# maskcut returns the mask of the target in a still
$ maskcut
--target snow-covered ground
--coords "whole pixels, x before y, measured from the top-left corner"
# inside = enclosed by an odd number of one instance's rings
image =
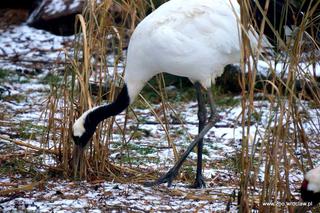
[[[88,183],[84,182],[75,182],[58,179],[39,183],[31,177],[11,174],[10,169],[10,154],[18,156],[25,153],[26,147],[13,144],[12,140],[21,141],[34,146],[40,145],[36,142],[40,135],[32,135],[41,132],[41,127],[44,123],[43,114],[50,88],[46,79],[47,74],[63,65],[66,54],[72,54],[72,47],[73,37],[60,37],[41,30],[34,29],[23,24],[18,26],[12,26],[0,32],[0,68],[7,73],[1,83],[0,109],[2,112],[0,118],[0,163],[7,168],[9,166],[8,173],[1,169],[0,184],[0,211],[7,212],[25,211],[30,212],[101,212],[118,211],[122,212],[169,211],[177,211],[181,212],[194,211],[206,212],[226,209],[226,203],[233,195],[236,188],[233,175],[224,168],[212,168],[209,164],[205,170],[205,175],[208,179],[209,188],[201,190],[193,190],[188,188],[186,184],[176,183],[173,188],[169,188],[165,185],[153,188],[144,187],[140,184],[125,184],[110,182],[105,182],[101,180]],[[139,126],[139,130],[150,132],[147,140],[134,141],[138,147],[156,147],[146,157],[140,152],[133,149],[132,153],[136,159],[148,158],[140,162],[142,168],[156,168],[160,165],[163,171],[173,163],[173,155],[165,139],[161,125],[147,123],[155,120],[150,110],[135,110],[146,122]],[[210,162],[214,159],[222,161],[229,155],[233,155],[239,145],[239,141],[235,143],[232,129],[226,128],[216,133],[209,133],[213,137],[221,138],[222,143],[214,145],[211,140],[206,142],[209,155],[205,155],[204,159]],[[173,136],[181,139],[176,143],[180,147],[187,147],[189,139],[197,133],[196,103],[193,102],[177,108],[182,112],[181,116],[186,123],[185,127],[173,124],[170,132],[174,135],[176,130],[182,130],[187,135]],[[20,187],[30,187],[31,191],[26,190],[1,197],[1,192]],[[119,151],[116,144],[109,160],[116,161],[119,157]],[[228,184],[216,186],[216,180],[228,180]],[[55,163],[54,159],[42,159],[48,165]],[[116,118],[119,123],[123,122],[125,115],[121,115]],[[232,118],[238,112],[230,112]],[[231,123],[233,119],[229,118],[226,124]],[[189,164],[194,168],[194,163],[190,160]],[[192,160],[196,155],[192,153]],[[228,152],[222,154],[224,150]],[[229,208],[237,209],[233,206]],[[152,159],[156,159],[153,163]]]
[[[0,29],[0,68],[5,69],[14,70],[18,69],[25,70],[39,70],[46,71],[63,66],[67,55],[72,52],[72,45],[74,38],[74,36],[63,37],[54,35],[48,32],[30,27],[24,23],[20,25],[13,25],[3,29]]]
[[[115,182],[106,182],[102,180],[94,180],[90,182],[75,182],[54,178],[45,182],[38,182],[37,178],[16,176],[8,174],[0,179],[0,208],[5,212],[16,211],[39,212],[108,212],[112,211],[119,212],[147,212],[151,211],[208,212],[225,211],[228,207],[233,212],[237,212],[236,201],[235,197],[238,192],[239,175],[235,170],[241,148],[242,129],[239,123],[241,108],[238,104],[231,107],[219,108],[219,113],[221,120],[208,134],[205,141],[205,149],[204,158],[205,162],[204,173],[207,185],[207,189],[190,189],[187,182],[175,181],[173,187],[169,188],[164,184],[158,187],[147,188],[140,184],[123,184]],[[135,168],[159,170],[164,172],[172,166],[174,158],[172,151],[168,146],[163,129],[156,121],[150,110],[134,109],[140,120],[139,131],[143,136],[135,139],[130,142],[132,146],[130,152],[131,162]],[[32,79],[23,83],[16,83],[11,86],[16,89],[11,94],[25,93],[33,96],[19,103],[14,100],[6,101],[0,99],[0,104],[8,118],[10,125],[2,124],[0,128],[0,145],[4,152],[0,152],[0,156],[7,154],[7,150],[13,150],[12,153],[24,153],[24,148],[16,147],[10,148],[10,141],[5,138],[21,138],[21,136],[14,133],[20,130],[14,128],[20,124],[36,122],[45,106],[44,101],[48,92],[48,87]],[[169,124],[169,131],[179,150],[185,149],[190,141],[190,137],[194,137],[197,133],[197,105],[195,101],[188,103],[177,103],[174,107],[179,114],[179,118],[186,124]],[[252,134],[258,129],[261,135],[265,130],[262,125],[268,121],[268,111],[269,105],[267,101],[255,101],[255,108],[259,110],[261,117],[251,128]],[[301,172],[291,171],[292,193],[299,199],[299,184],[304,176]],[[121,159],[121,144],[114,135],[114,144],[110,147],[112,151],[109,159],[116,163]],[[192,152],[183,169],[183,176],[189,176],[191,167],[194,173],[196,154]],[[1,197],[1,190],[8,190],[12,188],[29,187],[29,190],[24,190],[11,196]],[[310,109],[309,114],[317,124],[317,111]],[[125,115],[122,114],[116,117],[118,125],[123,125]],[[264,177],[263,164],[257,178],[261,181]],[[22,139],[33,145],[37,145],[36,141],[23,138]],[[130,125],[135,126],[136,120],[127,124],[130,130]],[[153,109],[157,110],[161,106],[155,105]],[[46,163],[51,164],[53,159]],[[6,163],[6,159],[1,162]]]
[[[225,212],[228,208],[232,212],[237,212],[237,204],[236,195],[239,189],[239,174],[236,170],[239,160],[243,130],[240,124],[242,108],[239,101],[236,105],[218,108],[221,121],[206,135],[204,158],[205,162],[204,173],[207,184],[207,189],[189,189],[187,181],[174,183],[173,187],[169,188],[165,185],[149,188],[137,183],[125,184],[100,180],[94,180],[90,182],[78,182],[63,180],[57,177],[47,181],[37,181],[43,178],[11,174],[9,169],[7,173],[0,173],[0,212],[154,212],[214,212],[218,211]],[[26,148],[12,144],[13,139],[20,140],[35,146],[39,145],[37,141],[38,135],[33,135],[41,130],[44,123],[43,114],[50,88],[46,79],[47,72],[64,63],[65,58],[72,50],[73,37],[59,37],[43,31],[34,29],[23,24],[0,31],[0,69],[11,70],[5,80],[0,81],[0,131],[0,164],[10,167],[8,159],[11,154],[24,154]],[[134,168],[149,169],[164,172],[173,165],[174,161],[172,150],[168,145],[163,128],[148,109],[133,109],[138,116],[140,122],[138,130],[141,137],[135,138],[130,142],[131,146],[130,155]],[[169,126],[169,133],[177,146],[178,150],[184,150],[197,133],[197,105],[194,101],[189,103],[171,103],[178,116],[170,113]],[[258,116],[251,126],[249,134],[245,134],[251,143],[261,141],[266,130],[266,124],[273,125],[269,114],[270,104],[266,100],[254,101],[254,109]],[[320,132],[315,132],[320,124],[318,110],[309,106],[307,102],[303,102],[298,105],[308,119],[302,119],[303,123],[313,147],[317,146],[316,140]],[[303,175],[301,171],[291,170],[290,174],[291,192],[299,200],[299,188]],[[114,143],[110,148],[112,152],[109,159],[116,163],[123,158],[121,144],[114,135]],[[194,173],[196,154],[193,152],[185,164],[181,179],[190,180],[187,176],[191,174],[190,168]],[[257,181],[260,185],[264,177],[263,163],[259,168]],[[22,188],[7,196],[1,196],[1,191]],[[126,117],[123,113],[115,118],[121,127]],[[265,71],[268,66],[263,62],[259,62],[259,69]],[[128,125],[128,129],[136,126],[137,121],[133,119]],[[46,159],[42,161],[50,165],[55,163],[55,159]],[[174,123],[176,119],[183,120],[183,125]],[[279,64],[276,70],[280,71],[284,69]],[[161,108],[158,104],[154,106],[155,111]],[[32,71],[25,74],[24,70]],[[240,100],[240,96],[234,98]]]
[[[218,187],[214,190],[210,188],[199,190],[195,190],[187,188],[183,185],[172,188],[168,188],[164,186],[152,188],[143,186],[138,184],[120,184],[108,182],[94,183],[89,184],[85,182],[70,182],[62,181],[58,184],[50,181],[46,184],[42,190],[24,193],[23,198],[16,198],[2,204],[2,210],[6,212],[14,211],[31,212],[122,212],[170,212],[174,211],[183,212],[208,212],[225,211],[226,207],[223,200],[232,194],[232,188]],[[236,211],[235,207],[231,205],[231,211]],[[229,192],[227,194],[221,193],[221,191]]]

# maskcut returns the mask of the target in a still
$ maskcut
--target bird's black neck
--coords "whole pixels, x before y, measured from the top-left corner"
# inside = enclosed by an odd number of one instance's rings
[[[85,120],[85,128],[94,128],[95,131],[96,126],[102,121],[112,116],[114,116],[120,113],[128,107],[130,103],[130,100],[127,87],[126,84],[125,84],[118,96],[116,100],[110,104],[103,105],[96,108],[88,114]]]

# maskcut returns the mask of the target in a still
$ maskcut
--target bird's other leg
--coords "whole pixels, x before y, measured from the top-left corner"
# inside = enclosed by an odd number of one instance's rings
[[[164,183],[168,183],[168,187],[170,187],[174,178],[178,175],[178,172],[182,165],[185,160],[190,153],[199,142],[201,138],[203,138],[210,129],[214,126],[215,122],[213,121],[209,121],[200,133],[188,147],[181,157],[169,171],[164,175],[157,180],[152,182],[147,182],[146,181],[145,186],[153,186],[158,185]]]
[[[152,182],[147,182],[146,181],[145,186],[153,186],[158,185],[164,183],[168,183],[169,188],[170,187],[174,178],[178,175],[178,172],[184,162],[190,153],[195,147],[200,142],[210,129],[214,126],[215,122],[215,120],[210,120],[204,127],[197,137],[194,140],[188,147],[177,162],[175,164],[167,173],[162,176],[157,180]],[[201,169],[200,170],[200,175],[198,174],[199,177],[201,176],[202,177],[202,170],[201,166],[197,168]],[[204,181],[203,181],[199,183],[203,183],[202,186],[204,186]],[[197,180],[201,180],[201,178],[197,178],[199,179]]]
[[[195,83],[196,93],[197,93],[198,109],[198,121],[199,119],[198,133],[200,134],[201,132],[204,128],[206,124],[207,118],[207,114],[206,103],[204,95],[202,91],[202,87],[200,83]],[[197,147],[197,163],[196,178],[194,184],[191,186],[194,188],[204,188],[205,186],[205,182],[202,173],[202,162],[203,142],[203,138],[204,137],[200,138]]]

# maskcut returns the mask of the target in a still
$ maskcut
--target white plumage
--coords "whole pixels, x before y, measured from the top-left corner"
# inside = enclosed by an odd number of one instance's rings
[[[199,81],[204,88],[209,88],[216,78],[222,73],[223,69],[227,64],[238,63],[240,60],[240,46],[239,25],[237,19],[240,13],[239,5],[236,0],[171,0],[161,6],[147,17],[138,25],[133,34],[130,41],[128,50],[125,80],[128,86],[129,95],[132,102],[145,84],[150,78],[159,73],[164,72],[180,76],[188,77],[193,82]]]
[[[305,180],[308,181],[307,190],[315,193],[319,193],[320,191],[320,166],[309,171],[305,174]]]

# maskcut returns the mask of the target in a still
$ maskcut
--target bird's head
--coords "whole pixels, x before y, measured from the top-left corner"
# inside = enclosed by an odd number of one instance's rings
[[[73,126],[72,131],[72,137],[75,144],[74,149],[73,147],[72,161],[72,165],[70,166],[73,166],[74,177],[76,177],[78,172],[81,160],[83,157],[84,151],[86,147],[93,135],[96,127],[96,125],[93,125],[90,121],[89,115],[90,111],[86,111],[81,117],[76,120]]]
[[[312,202],[312,205],[315,205],[319,203],[320,201],[320,167],[313,169],[306,173],[303,181],[301,187],[301,197],[304,202]]]
[[[90,122],[89,115],[90,111],[87,111],[78,118],[75,122],[72,129],[72,137],[74,142],[76,146],[83,148],[85,148],[88,143],[92,137],[95,131],[97,125],[91,124],[93,122]]]

